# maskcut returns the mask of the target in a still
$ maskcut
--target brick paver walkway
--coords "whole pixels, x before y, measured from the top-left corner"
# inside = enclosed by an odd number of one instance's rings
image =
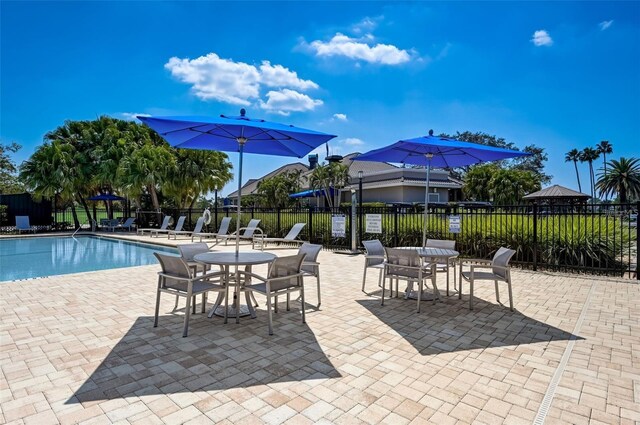
[[[363,258],[324,252],[320,253],[323,305],[316,311],[315,281],[309,279],[306,292],[309,305],[306,325],[302,325],[297,301],[287,313],[283,300],[274,321],[274,336],[268,336],[263,297],[257,319],[242,318],[239,325],[199,314],[192,317],[189,337],[181,338],[183,305],[173,313],[174,298],[163,296],[159,328],[152,328],[157,265],[79,274],[0,284],[0,422],[36,424],[61,423],[270,423],[403,424],[508,423],[529,424],[545,416],[540,407],[547,394],[553,394],[545,423],[607,424],[640,422],[640,286],[632,281],[514,270],[513,275],[516,313],[496,303],[492,283],[477,285],[475,311],[468,310],[468,296],[450,296],[434,306],[424,302],[421,314],[415,313],[415,302],[395,298],[381,307],[375,273],[371,273],[367,286],[370,295],[360,292]],[[564,368],[556,387],[548,388],[559,367]],[[282,256],[293,250],[273,250]]]

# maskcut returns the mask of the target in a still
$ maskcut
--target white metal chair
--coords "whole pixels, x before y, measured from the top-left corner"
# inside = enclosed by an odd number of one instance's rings
[[[454,284],[454,290],[457,290],[457,285],[456,268],[457,258],[453,257],[448,259],[441,263],[436,263],[436,272],[446,272],[446,295],[449,296],[449,285],[450,275],[449,271],[451,267],[453,268]],[[456,242],[455,240],[447,240],[431,239],[427,239],[426,243],[426,247],[433,248],[439,248],[446,249],[455,250]]]
[[[321,304],[320,275],[319,264],[317,261],[318,256],[322,248],[322,245],[308,243],[304,243],[298,250],[298,254],[304,254],[305,256],[301,269],[305,276],[315,276],[317,283],[317,294],[318,302],[317,307],[319,308]]]
[[[500,304],[498,281],[506,282],[508,287],[510,310],[513,311],[513,301],[510,268],[509,263],[516,251],[501,246],[495,254],[492,260],[478,259],[465,259],[461,261],[460,268],[460,279],[459,298],[462,299],[462,279],[469,281],[470,287],[469,308],[473,311],[473,298],[474,282],[477,280],[494,280],[496,299]],[[467,272],[463,271],[463,264],[469,264],[471,269]],[[477,269],[491,269],[491,271],[477,271]]]
[[[137,234],[142,235],[144,235],[145,230],[146,231],[150,233],[152,232],[150,231],[159,231],[168,230],[168,228],[171,218],[172,217],[168,215],[166,216],[165,216],[161,225],[159,228],[137,228]]]
[[[192,242],[195,237],[199,237],[201,243],[203,238],[215,238],[217,243],[219,236],[227,235],[229,231],[229,227],[232,219],[231,217],[223,217],[221,222],[220,227],[217,233],[197,232],[192,233]]]
[[[297,255],[281,257],[276,258],[269,268],[268,276],[266,279],[254,276],[263,282],[245,286],[245,289],[265,295],[267,299],[268,323],[269,335],[273,335],[272,316],[272,297],[276,297],[279,295],[285,295],[289,296],[291,292],[299,292],[301,299],[302,323],[306,323],[305,315],[304,285],[303,280],[304,274],[301,269],[305,254],[297,254]],[[275,307],[277,313],[277,301]]]
[[[168,238],[170,239],[173,234],[174,238],[176,240],[178,235],[183,235],[190,236],[194,233],[200,233],[204,224],[204,217],[199,217],[197,221],[193,231],[175,230],[170,230],[168,233]]]
[[[379,270],[379,278],[378,285],[381,286],[385,265],[385,248],[379,240],[362,241],[365,251],[365,262],[362,285],[362,292],[365,292],[365,288],[367,269],[371,268]]]
[[[436,264],[424,265],[422,260],[416,249],[412,249],[385,248],[386,259],[382,289],[382,300],[381,305],[384,305],[384,297],[387,278],[390,280],[390,288],[393,284],[392,279],[396,279],[396,297],[399,291],[398,284],[398,280],[404,280],[408,282],[415,282],[418,284],[417,307],[417,312],[420,313],[424,282],[430,280],[433,287],[433,303],[434,305],[440,295],[436,283]]]
[[[168,229],[151,229],[150,231],[150,235],[152,238],[155,233],[156,238],[157,237],[158,237],[160,233],[167,233],[174,231],[182,231],[183,226],[186,219],[186,216],[180,216],[178,220],[174,229],[173,230],[166,228]]]
[[[192,298],[199,294],[203,294],[202,311],[204,314],[206,306],[206,293],[211,291],[218,292],[225,292],[225,300],[228,300],[228,295],[227,286],[220,284],[220,273],[207,274],[201,275],[196,277],[192,276],[189,265],[180,257],[154,252],[163,270],[157,274],[159,275],[155,310],[154,327],[157,327],[159,314],[160,298],[162,292],[169,293],[180,297],[186,297],[186,303],[184,324],[183,331],[183,337],[188,336],[188,327],[191,311],[191,306]],[[225,322],[227,321],[228,305],[228,301],[225,301]],[[211,279],[218,279],[218,283],[214,283]]]
[[[262,251],[264,248],[268,243],[278,243],[303,244],[306,242],[301,240],[296,239],[306,224],[307,223],[296,223],[290,230],[287,235],[282,238],[270,237],[266,237],[266,235],[262,235],[254,236],[254,245],[257,241]]]

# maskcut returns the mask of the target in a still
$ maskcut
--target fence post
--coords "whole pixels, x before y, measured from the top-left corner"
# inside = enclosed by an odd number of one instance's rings
[[[309,238],[309,242],[312,243],[314,242],[313,225],[313,213],[312,211],[313,207],[309,205],[308,214],[308,226]]]
[[[636,280],[640,281],[640,263],[638,259],[640,255],[640,228],[639,223],[638,224],[639,219],[636,215],[636,271],[635,269],[636,275]],[[640,214],[640,201],[636,203],[636,214]]]
[[[537,242],[537,223],[538,207],[537,203],[534,203],[533,206],[533,271],[537,271],[537,253],[538,249]]]
[[[398,208],[397,206],[393,206],[394,216],[394,247],[398,247]]]
[[[279,207],[277,207],[277,234],[280,235],[281,235],[281,208]]]

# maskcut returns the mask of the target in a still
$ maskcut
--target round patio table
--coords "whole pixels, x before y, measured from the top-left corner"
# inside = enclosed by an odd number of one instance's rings
[[[401,247],[404,249],[415,249],[418,253],[419,256],[430,262],[442,263],[446,262],[448,263],[449,259],[454,258],[459,256],[459,252],[451,249],[427,247]],[[413,282],[410,282],[405,292],[405,298],[410,299],[418,299],[418,292],[413,289]],[[423,291],[422,300],[429,301],[433,300],[434,293]]]
[[[230,267],[235,265],[235,287],[233,308],[229,308],[229,315],[235,315],[236,319],[236,323],[239,323],[239,317],[244,316],[251,315],[252,319],[256,317],[251,301],[249,292],[245,290],[246,305],[240,305],[239,296],[241,292],[244,282],[241,282],[239,266],[246,266],[245,271],[250,272],[253,265],[266,264],[270,263],[275,260],[276,255],[270,253],[260,252],[221,252],[209,252],[195,255],[193,259],[197,262],[208,265],[218,265],[222,267],[224,272],[224,281],[226,286],[231,283],[230,274]],[[221,304],[224,298],[224,294],[220,293],[208,317],[212,317],[214,313],[219,316],[224,316],[224,308]]]

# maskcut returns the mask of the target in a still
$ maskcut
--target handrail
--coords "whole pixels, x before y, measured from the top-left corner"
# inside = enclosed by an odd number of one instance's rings
[[[95,220],[91,219],[87,220],[83,223],[76,229],[72,235],[73,238],[82,227],[85,224],[90,224],[92,222],[96,223],[97,226],[97,222]]]

